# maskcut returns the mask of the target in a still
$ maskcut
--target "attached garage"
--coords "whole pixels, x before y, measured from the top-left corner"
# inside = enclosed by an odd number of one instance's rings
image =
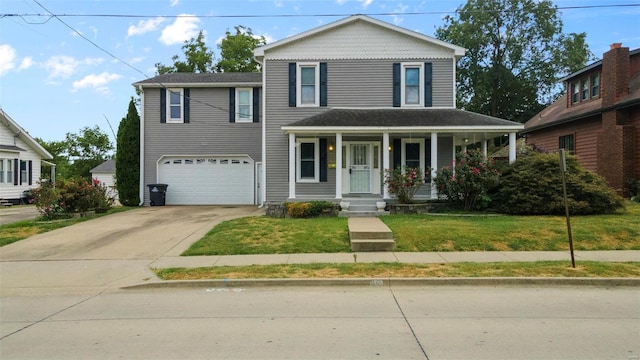
[[[255,184],[255,163],[249,156],[210,156],[206,157],[186,156],[163,156],[158,162],[158,183],[168,184],[166,196],[166,205],[227,205],[254,204]]]

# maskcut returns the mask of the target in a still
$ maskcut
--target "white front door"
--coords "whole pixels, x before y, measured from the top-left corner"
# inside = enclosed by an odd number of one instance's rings
[[[371,193],[371,144],[350,144],[350,162],[349,166],[350,182],[350,193]]]

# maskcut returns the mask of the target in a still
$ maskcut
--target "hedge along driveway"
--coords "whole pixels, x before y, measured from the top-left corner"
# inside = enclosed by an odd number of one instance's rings
[[[517,216],[393,215],[380,218],[392,229],[397,244],[396,251],[403,252],[448,251],[541,251],[568,250],[565,218],[558,216]],[[264,217],[251,217],[229,221],[218,225],[182,255],[274,254],[350,252],[346,218],[283,219]],[[608,215],[572,217],[575,250],[640,250],[640,204],[630,202],[625,213]]]

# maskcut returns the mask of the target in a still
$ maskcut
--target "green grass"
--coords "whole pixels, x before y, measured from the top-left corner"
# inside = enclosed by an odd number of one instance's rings
[[[57,220],[53,221],[43,221],[40,219],[28,220],[16,222],[0,226],[0,247],[39,234],[54,230],[99,217],[132,209],[132,207],[114,207],[105,213],[99,214],[95,214],[79,218]]]
[[[569,250],[565,218],[560,216],[507,216],[497,215],[461,216],[457,215],[397,215],[381,217],[393,232],[398,252],[463,251],[556,251]],[[228,221],[217,226],[182,255],[280,254],[293,253],[326,253],[350,251],[346,218],[281,219],[264,217],[252,217]],[[628,203],[626,212],[608,215],[571,217],[575,250],[640,250],[640,203]]]
[[[408,277],[413,278],[432,277],[584,277],[640,277],[640,263],[635,262],[623,263],[589,262],[579,262],[574,270],[568,262],[557,262],[549,261],[529,263],[481,263],[421,264],[382,263],[326,264],[321,263],[307,264],[271,265],[264,266],[256,265],[235,267],[231,266],[188,269],[184,268],[155,269],[156,274],[163,280],[229,279],[270,278],[386,278]]]
[[[272,254],[349,252],[349,242],[346,218],[328,217],[308,219],[281,219],[266,217],[247,217],[221,223],[213,229],[200,240],[193,244],[183,255],[223,255],[246,254]]]

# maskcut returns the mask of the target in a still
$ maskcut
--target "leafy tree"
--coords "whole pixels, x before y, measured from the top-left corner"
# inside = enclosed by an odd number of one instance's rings
[[[39,138],[34,139],[49,152],[54,158],[50,161],[56,165],[55,169],[55,173],[56,179],[66,179],[72,177],[71,175],[70,162],[68,156],[68,152],[67,145],[65,141],[52,141],[48,142]],[[50,171],[43,171],[42,173],[43,177],[48,177]]]
[[[200,31],[197,37],[186,41],[182,48],[184,52],[185,60],[180,60],[179,54],[172,57],[173,64],[169,65],[165,65],[160,63],[155,64],[158,74],[174,73],[178,72],[195,73],[200,73],[213,72],[213,68],[214,54],[207,46],[204,40],[204,36],[202,31]]]
[[[215,67],[218,72],[260,72],[260,66],[253,56],[253,50],[258,47],[266,44],[266,40],[264,36],[257,37],[253,34],[252,29],[242,26],[236,26],[234,35],[227,29],[224,38],[218,46],[220,53],[221,60],[216,63]]]
[[[549,0],[468,0],[466,4],[457,9],[455,16],[445,16],[445,25],[436,30],[436,38],[467,48],[466,56],[461,59],[457,68],[458,104],[467,110],[516,121],[524,122],[554,100],[563,90],[558,85],[558,78],[581,68],[593,57],[586,43],[586,32],[565,34],[561,31],[563,26],[556,6]]]
[[[126,206],[137,206],[139,202],[140,156],[140,118],[135,105],[134,99],[131,98],[127,114],[120,123],[117,136],[116,167],[116,181],[119,197],[119,201]]]
[[[70,162],[70,177],[79,177],[89,179],[91,178],[90,170],[103,162],[110,157],[108,153],[114,149],[107,134],[102,131],[97,125],[92,128],[88,127],[82,128],[78,134],[68,133],[66,135],[65,141],[67,148],[67,152]]]

